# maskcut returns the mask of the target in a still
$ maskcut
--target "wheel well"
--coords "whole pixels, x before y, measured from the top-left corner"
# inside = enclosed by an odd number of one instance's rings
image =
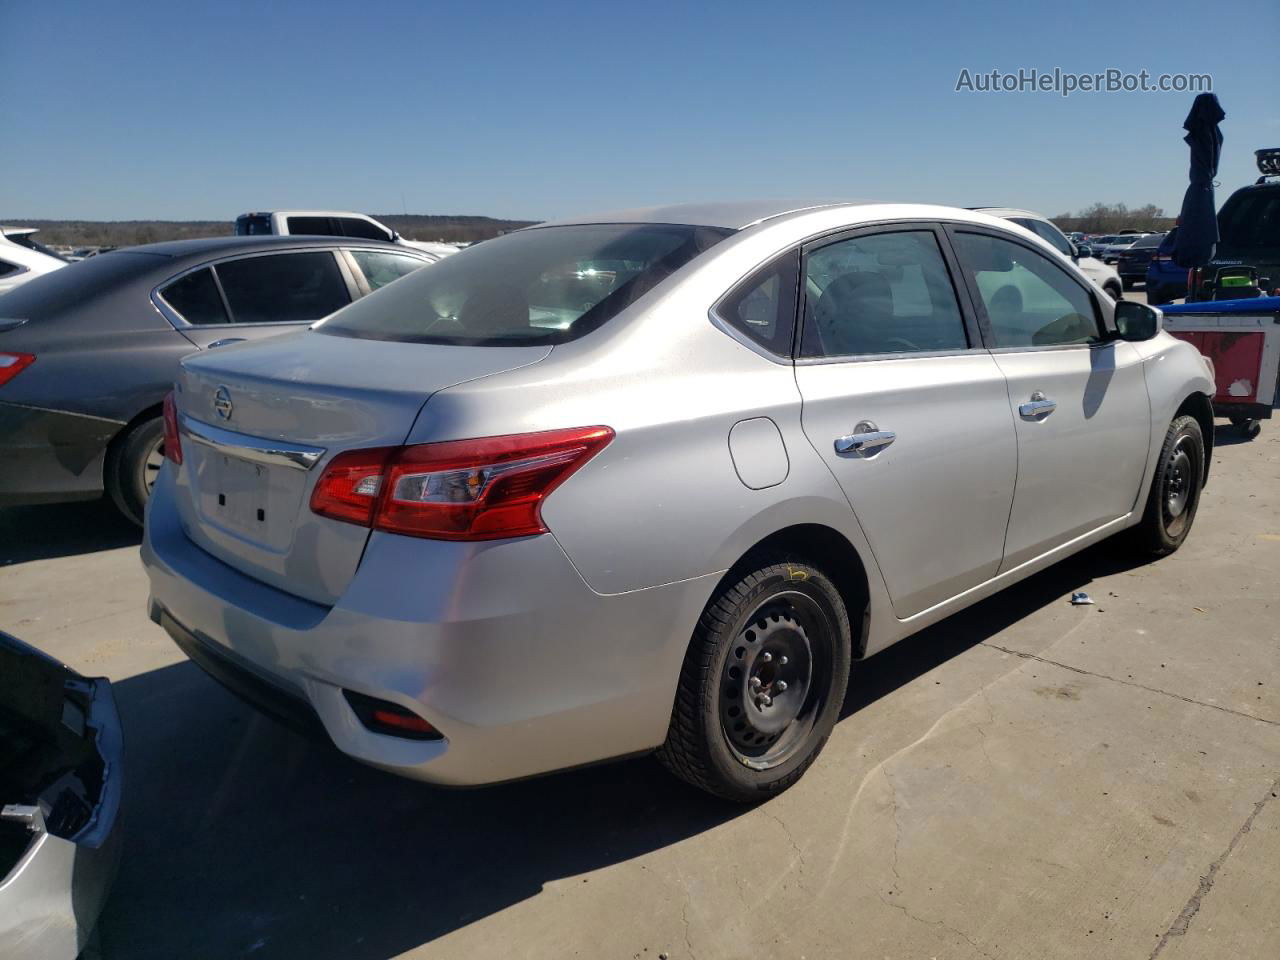
[[[1175,418],[1185,415],[1193,416],[1200,426],[1203,437],[1205,453],[1202,482],[1207,484],[1214,445],[1214,425],[1211,401],[1204,393],[1193,393],[1184,400],[1175,413]]]
[[[749,570],[759,566],[764,557],[771,563],[780,559],[802,559],[819,567],[829,576],[839,592],[849,614],[853,637],[854,656],[859,659],[865,654],[869,613],[869,589],[865,567],[855,547],[841,534],[832,528],[818,524],[799,524],[779,530],[753,545],[724,576],[722,583],[733,583]]]

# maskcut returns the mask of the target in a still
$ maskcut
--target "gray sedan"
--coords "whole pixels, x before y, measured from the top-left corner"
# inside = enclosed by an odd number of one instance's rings
[[[125,514],[140,524],[146,498],[162,461],[161,402],[176,376],[178,359],[192,351],[276,335],[307,325],[436,258],[410,247],[338,238],[223,237],[139,246],[94,257],[36,279],[0,298],[0,505],[96,498],[106,490]]]
[[[985,214],[933,206],[744,204],[631,211],[532,227],[469,249],[340,311],[308,331],[186,358],[167,408],[166,464],[154,489],[143,547],[152,616],[210,674],[276,714],[320,731],[350,756],[402,775],[450,785],[494,782],[652,750],[678,775],[727,799],[757,801],[790,786],[817,757],[836,721],[855,662],[1091,544],[1121,532],[1149,556],[1172,553],[1189,534],[1211,458],[1213,377],[1198,351],[1162,332],[1160,311],[1107,297],[1042,240]]]

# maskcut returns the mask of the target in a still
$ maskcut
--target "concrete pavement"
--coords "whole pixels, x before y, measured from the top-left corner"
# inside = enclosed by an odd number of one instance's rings
[[[1274,958],[1280,954],[1280,460],[1280,426],[1266,424],[1260,439],[1238,444],[1225,427],[1194,532],[1178,555],[1142,566],[1106,542],[857,666],[843,719],[820,760],[794,789],[755,810],[727,807],[677,783],[647,758],[483,791],[445,792],[370,771],[255,716],[188,663],[144,614],[145,588],[132,531],[96,504],[0,512],[0,626],[89,672],[114,680],[128,739],[127,845],[117,886],[101,923],[99,951],[108,960],[238,957],[381,960],[391,957],[853,958]],[[1087,589],[1097,605],[1071,607],[1068,597]]]

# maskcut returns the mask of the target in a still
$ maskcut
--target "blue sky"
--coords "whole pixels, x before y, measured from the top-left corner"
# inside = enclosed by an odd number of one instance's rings
[[[1280,2],[1228,0],[1214,4],[1057,2],[671,4],[633,0],[582,3],[294,2],[0,2],[0,217],[229,219],[249,209],[316,207],[542,218],[632,205],[759,196],[841,197],[1025,206],[1052,215],[1099,201],[1178,208],[1187,176],[1181,125],[1193,96],[1186,93],[970,94],[954,92],[960,69],[1187,72],[1210,73],[1226,112],[1222,192],[1254,179],[1253,149],[1280,145],[1280,86],[1275,79]]]

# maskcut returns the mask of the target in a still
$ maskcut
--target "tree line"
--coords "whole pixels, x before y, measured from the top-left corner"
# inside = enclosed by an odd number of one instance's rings
[[[234,221],[187,221],[146,220],[118,221],[0,219],[5,225],[37,227],[40,231],[37,238],[44,245],[74,247],[120,247],[168,241],[234,234]],[[405,239],[451,242],[476,242],[529,225],[534,221],[519,221],[467,215],[373,215],[379,220],[400,233]]]
[[[1137,230],[1147,232],[1160,232],[1172,229],[1174,218],[1166,215],[1162,208],[1150,204],[1130,210],[1124,203],[1113,204],[1095,203],[1075,213],[1065,213],[1054,218],[1055,224],[1065,232],[1078,231],[1093,234],[1115,234],[1122,230]]]

